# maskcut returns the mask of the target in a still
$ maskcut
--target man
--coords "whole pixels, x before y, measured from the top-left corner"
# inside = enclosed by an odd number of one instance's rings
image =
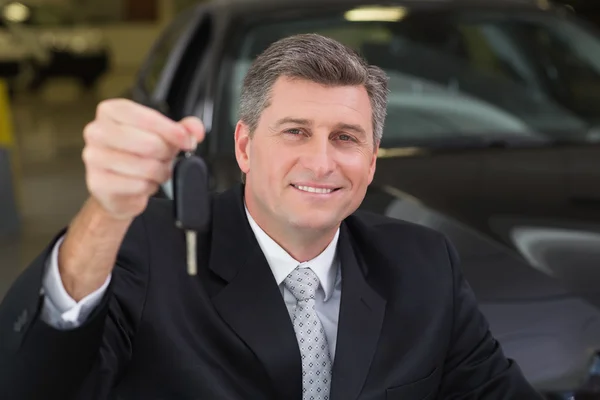
[[[198,238],[198,275],[191,277],[186,272],[185,236],[174,224],[170,202],[149,198],[171,175],[171,161],[177,152],[204,138],[203,126],[195,117],[176,122],[125,99],[100,103],[96,119],[85,128],[84,158],[90,197],[68,228],[60,234],[14,284],[0,308],[1,358],[1,391],[7,399],[286,399],[380,400],[469,399],[539,399],[523,377],[517,365],[503,355],[460,272],[455,250],[442,235],[426,228],[379,216],[356,212],[373,177],[385,115],[387,86],[385,74],[336,41],[316,35],[297,35],[276,42],[255,60],[244,82],[235,139],[236,155],[245,183],[213,198],[211,232]]]

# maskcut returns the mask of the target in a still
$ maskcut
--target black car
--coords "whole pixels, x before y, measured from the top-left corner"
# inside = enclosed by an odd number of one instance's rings
[[[558,5],[562,5],[571,12],[575,13],[581,18],[586,20],[596,25],[596,26],[600,26],[600,2],[593,0],[553,0]]]
[[[339,40],[358,50],[368,61],[385,69],[391,79],[388,112],[375,178],[361,207],[431,227],[448,235],[460,252],[465,274],[507,355],[517,360],[529,380],[550,398],[567,399],[600,398],[600,36],[594,28],[569,13],[543,2],[511,1],[396,1],[344,0],[266,1],[234,0],[200,4],[180,14],[160,37],[141,69],[129,96],[136,101],[154,107],[175,120],[191,114],[203,118],[208,136],[198,150],[209,166],[213,191],[223,191],[241,179],[234,155],[234,127],[237,120],[237,103],[242,81],[251,61],[273,41],[295,33],[316,32]],[[170,185],[165,185],[163,194],[170,197]]]

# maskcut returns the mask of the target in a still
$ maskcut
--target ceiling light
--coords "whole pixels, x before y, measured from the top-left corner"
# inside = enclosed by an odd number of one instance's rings
[[[393,22],[398,21],[405,17],[407,13],[407,9],[404,7],[360,7],[347,11],[344,15],[345,19],[349,21],[378,21]]]
[[[19,23],[24,21],[28,19],[30,15],[30,9],[25,5],[20,3],[14,2],[16,3],[10,3],[5,6],[2,11],[4,19],[5,19],[11,22],[15,22]]]

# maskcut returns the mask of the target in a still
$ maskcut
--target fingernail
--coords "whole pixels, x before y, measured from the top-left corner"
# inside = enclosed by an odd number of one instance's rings
[[[189,145],[188,149],[191,150],[195,150],[197,146],[197,142],[196,138],[192,135],[189,136],[188,147]]]

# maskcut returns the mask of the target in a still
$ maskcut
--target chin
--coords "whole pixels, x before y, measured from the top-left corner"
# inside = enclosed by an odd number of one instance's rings
[[[313,230],[318,231],[325,231],[338,227],[342,219],[335,218],[334,213],[330,212],[319,211],[317,212],[307,212],[303,215],[295,215],[290,218],[289,221],[292,225],[299,229]]]

